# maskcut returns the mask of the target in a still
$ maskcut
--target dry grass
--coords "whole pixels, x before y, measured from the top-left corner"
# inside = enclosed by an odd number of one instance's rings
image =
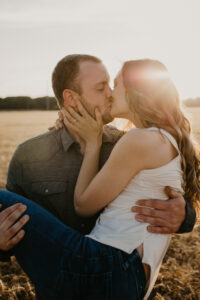
[[[197,227],[191,234],[179,235],[174,235],[169,248],[156,283],[156,293],[155,300],[200,300],[200,227]],[[14,150],[19,143],[33,136],[46,131],[49,125],[53,124],[57,115],[56,112],[0,112],[0,163],[1,167],[0,178],[0,188],[4,188],[5,186],[8,165]],[[13,257],[10,263],[0,263],[0,300],[15,300],[19,299],[34,300],[34,289],[27,278],[18,265]],[[191,114],[194,134],[200,143],[200,108],[191,108],[186,110]]]

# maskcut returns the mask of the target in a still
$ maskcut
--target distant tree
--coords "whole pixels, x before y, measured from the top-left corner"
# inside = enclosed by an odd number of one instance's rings
[[[183,103],[186,105],[184,106],[193,107],[199,107],[200,105],[200,97],[195,97],[197,98],[189,98],[183,101]]]
[[[33,99],[29,97],[23,96],[18,96],[16,97],[12,97],[0,98],[0,110],[57,110],[59,109],[57,103],[56,99],[53,97],[47,97],[49,96],[36,98]]]

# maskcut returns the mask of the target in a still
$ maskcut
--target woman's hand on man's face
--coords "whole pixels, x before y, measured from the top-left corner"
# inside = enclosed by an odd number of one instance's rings
[[[62,111],[64,118],[64,122],[67,128],[73,133],[77,135],[84,141],[86,145],[96,145],[100,146],[102,142],[103,126],[102,116],[101,115],[98,109],[95,110],[95,118],[92,117],[86,110],[80,102],[81,101],[77,101],[77,110],[69,106],[66,111],[64,108]]]

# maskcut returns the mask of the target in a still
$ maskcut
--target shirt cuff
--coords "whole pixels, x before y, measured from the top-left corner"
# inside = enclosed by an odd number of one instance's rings
[[[192,231],[194,227],[196,219],[196,212],[193,206],[188,200],[189,199],[185,198],[186,203],[185,210],[186,212],[185,219],[177,232],[178,233],[187,233]]]

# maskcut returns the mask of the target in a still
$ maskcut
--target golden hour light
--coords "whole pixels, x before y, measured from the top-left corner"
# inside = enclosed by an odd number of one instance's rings
[[[200,229],[199,225],[200,207],[200,0],[137,0],[111,1],[101,0],[40,0],[32,1],[22,0],[14,1],[0,0],[0,170],[0,300],[103,300],[200,300]]]

